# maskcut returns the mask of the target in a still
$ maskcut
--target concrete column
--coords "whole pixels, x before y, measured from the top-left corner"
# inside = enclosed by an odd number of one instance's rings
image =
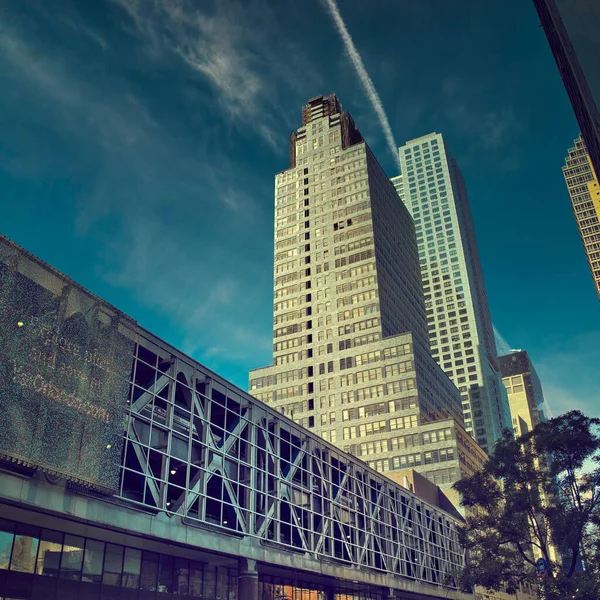
[[[255,560],[239,558],[238,591],[238,597],[241,600],[259,600],[258,579],[258,574]]]

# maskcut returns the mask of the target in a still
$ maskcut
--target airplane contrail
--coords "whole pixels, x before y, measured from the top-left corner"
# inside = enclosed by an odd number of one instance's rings
[[[369,75],[366,70],[360,55],[353,41],[343,20],[335,0],[324,0],[325,3],[329,10],[346,49],[350,57],[368,97],[377,115],[389,148],[393,155],[399,172],[401,171],[398,150],[390,125],[381,100]]]

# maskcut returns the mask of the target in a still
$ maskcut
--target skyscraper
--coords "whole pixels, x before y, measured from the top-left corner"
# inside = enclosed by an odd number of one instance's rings
[[[457,163],[446,149],[442,135],[433,133],[408,142],[399,149],[402,176],[393,180],[397,191],[413,217],[416,230],[432,355],[460,390],[466,428],[475,438],[484,450],[490,451],[504,428],[510,427],[510,411],[506,394],[499,373],[494,335],[465,184]]]
[[[575,141],[575,146],[569,150],[563,171],[573,210],[592,275],[597,295],[600,300],[600,187],[598,178],[593,168],[583,140],[581,134]]]
[[[562,78],[590,155],[596,174],[600,171],[600,2],[596,0],[533,0]]]
[[[314,97],[302,110],[302,126],[290,136],[290,168],[276,175],[275,187],[274,326],[274,364],[250,372],[250,392],[304,426],[316,431],[325,439],[358,456],[380,471],[415,468],[444,488],[481,465],[486,456],[463,428],[460,394],[431,357],[413,221],[351,118],[335,95]]]
[[[526,351],[520,350],[514,350],[510,354],[498,357],[504,384],[507,390],[513,423],[513,428],[518,436],[525,434],[540,423],[546,421],[544,410],[545,403],[541,383],[533,365]]]

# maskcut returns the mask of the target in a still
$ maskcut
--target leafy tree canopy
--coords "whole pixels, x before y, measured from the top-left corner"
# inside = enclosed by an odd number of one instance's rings
[[[572,411],[539,425],[532,431],[516,439],[508,430],[497,443],[483,470],[456,483],[454,487],[461,495],[463,504],[467,509],[466,524],[461,532],[462,542],[469,551],[470,561],[460,577],[465,587],[477,585],[496,590],[504,589],[513,594],[525,581],[537,587],[540,581],[535,562],[543,557],[548,565],[548,572],[541,582],[543,596],[549,600],[569,598],[584,600],[600,599],[600,419],[589,418],[578,411]]]

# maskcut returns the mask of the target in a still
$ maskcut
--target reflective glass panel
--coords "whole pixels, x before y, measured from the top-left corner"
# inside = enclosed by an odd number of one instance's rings
[[[175,558],[175,562],[174,593],[181,595],[188,595],[188,590],[189,566],[189,561],[186,559]]]
[[[0,569],[8,569],[10,560],[14,537],[14,523],[0,518]]]
[[[54,577],[58,577],[59,573],[61,554],[62,550],[63,534],[57,532],[46,530],[42,530],[41,538],[38,555],[36,569],[36,574]]]
[[[20,524],[17,524],[16,534],[13,546],[10,570],[28,573],[33,573],[36,559],[39,542],[39,529],[37,528]]]
[[[100,582],[101,584],[105,544],[102,542],[88,539],[85,548],[85,555],[83,569],[82,581],[99,584]]]
[[[172,593],[173,589],[173,566],[174,561],[172,556],[164,555],[160,555],[159,573],[158,582],[158,591]]]
[[[123,563],[123,558],[124,550],[122,546],[111,544],[107,544],[106,549],[102,583],[105,585],[121,586],[121,579]]]
[[[124,562],[122,586],[126,588],[135,589],[139,588],[141,567],[141,551],[133,548],[126,548]]]
[[[78,581],[80,577],[83,560],[84,550],[84,538],[67,534],[64,539],[64,543],[60,571],[60,577],[64,579],[74,580]]]
[[[142,558],[141,581],[141,590],[156,591],[158,568],[158,555],[151,552],[143,552]]]
[[[202,586],[203,582],[203,565],[192,561],[190,565],[189,584],[189,595],[193,597],[201,597],[203,592]]]

